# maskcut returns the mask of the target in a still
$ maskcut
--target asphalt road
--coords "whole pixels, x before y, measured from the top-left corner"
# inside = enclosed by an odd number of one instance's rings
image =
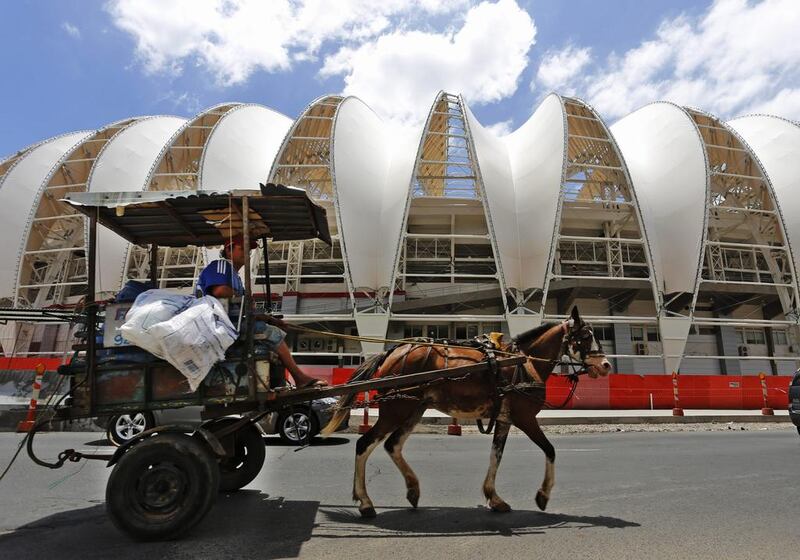
[[[557,452],[556,485],[546,514],[537,510],[533,499],[544,472],[544,455],[523,436],[511,436],[498,478],[498,492],[514,507],[510,514],[496,514],[484,509],[480,488],[487,467],[490,438],[483,436],[414,435],[406,445],[406,457],[421,479],[422,494],[419,511],[409,510],[401,477],[382,449],[375,452],[368,467],[369,492],[379,510],[377,519],[361,520],[350,501],[354,436],[336,437],[297,452],[270,439],[265,468],[250,486],[236,494],[221,494],[215,507],[202,523],[180,541],[138,544],[119,534],[104,515],[104,487],[108,472],[100,462],[87,462],[52,471],[34,466],[24,454],[0,486],[0,559],[83,558],[154,559],[163,558],[386,558],[531,558],[648,558],[788,559],[800,556],[800,438],[791,426],[784,430],[683,433],[624,433],[552,436]],[[99,434],[59,433],[42,435],[36,444],[42,455],[52,457],[64,447],[81,448]],[[4,467],[20,438],[14,434],[0,434],[0,466]]]

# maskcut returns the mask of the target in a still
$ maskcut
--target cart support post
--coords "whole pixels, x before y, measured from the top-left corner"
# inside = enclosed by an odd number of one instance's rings
[[[272,313],[272,304],[271,302],[272,298],[271,279],[269,265],[268,241],[266,236],[261,238],[262,242],[262,250],[265,273],[264,275],[265,279],[266,301],[266,309],[267,313]]]
[[[158,251],[159,247],[156,243],[151,243],[149,253],[149,265],[150,281],[154,290],[160,287],[158,283]]]
[[[244,288],[245,292],[242,306],[245,311],[247,319],[246,327],[247,331],[246,343],[245,364],[247,369],[249,382],[249,394],[251,399],[255,400],[257,396],[257,381],[256,377],[257,373],[253,363],[253,346],[254,324],[253,318],[254,312],[254,308],[252,296],[251,273],[250,266],[251,262],[250,239],[249,216],[249,198],[242,195],[241,200],[242,226],[242,238],[244,251]]]
[[[92,413],[95,408],[95,399],[96,389],[95,385],[96,345],[97,306],[96,301],[96,264],[97,242],[97,223],[99,215],[99,208],[95,208],[94,213],[90,216],[89,223],[87,286],[86,304],[87,318],[86,328],[87,334],[86,367],[89,389],[89,408]]]

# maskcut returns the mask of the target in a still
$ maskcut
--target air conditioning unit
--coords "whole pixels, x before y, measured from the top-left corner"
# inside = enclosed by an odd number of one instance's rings
[[[644,356],[649,354],[648,348],[648,344],[645,342],[637,342],[634,346],[634,351],[636,355]]]
[[[319,352],[323,351],[325,346],[325,342],[324,339],[320,338],[315,338],[311,339],[311,350],[315,352]]]
[[[299,338],[297,346],[299,351],[305,352],[309,351],[310,347],[310,339],[308,338]]]
[[[748,356],[749,354],[748,346],[744,345],[740,345],[739,347],[738,345],[738,355],[741,356]]]

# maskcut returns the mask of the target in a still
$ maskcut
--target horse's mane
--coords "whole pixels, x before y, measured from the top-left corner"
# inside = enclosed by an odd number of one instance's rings
[[[548,322],[520,334],[512,339],[519,345],[524,345],[542,336],[545,332],[558,325],[560,323],[554,322]]]

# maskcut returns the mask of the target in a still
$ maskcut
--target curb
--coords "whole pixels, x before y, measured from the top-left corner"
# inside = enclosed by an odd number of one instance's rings
[[[697,416],[610,416],[562,417],[538,418],[539,424],[545,426],[572,425],[630,424],[682,424],[705,423],[728,423],[732,422],[739,423],[791,423],[790,416],[764,416],[756,414],[752,415],[725,415],[713,416],[709,415]],[[423,417],[419,423],[426,425],[438,425],[445,426],[451,423],[450,417]],[[462,425],[471,425],[475,422],[462,422]]]

